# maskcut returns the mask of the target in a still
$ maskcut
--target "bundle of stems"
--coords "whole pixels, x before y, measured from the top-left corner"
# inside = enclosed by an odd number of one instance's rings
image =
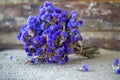
[[[73,49],[76,55],[80,55],[87,58],[93,58],[95,55],[100,53],[99,50],[99,48],[94,46],[92,46],[88,44],[80,42],[79,42],[73,46]]]

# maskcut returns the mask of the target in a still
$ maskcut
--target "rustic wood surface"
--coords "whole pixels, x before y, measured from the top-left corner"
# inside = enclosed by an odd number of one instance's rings
[[[120,50],[120,22],[120,3],[118,2],[113,3],[111,2],[81,2],[80,0],[76,1],[72,0],[73,1],[68,0],[62,1],[64,0],[60,0],[56,1],[52,1],[55,6],[56,4],[56,6],[69,11],[74,9],[79,12],[78,13],[80,16],[82,11],[84,13],[81,18],[84,22],[84,24],[82,28],[81,27],[81,32],[85,41],[88,41],[85,43],[91,44],[91,45],[100,47],[112,50]],[[23,24],[25,24],[26,21],[28,16],[31,15],[35,15],[39,13],[38,11],[39,7],[44,1],[33,0],[35,1],[33,2],[32,2],[28,0],[24,0],[23,2],[19,1],[16,2],[16,1],[9,0],[6,4],[4,0],[1,0],[0,3],[0,50],[7,48],[10,49],[11,45],[13,45],[12,49],[13,48],[16,48],[16,45],[21,45],[21,44],[17,39],[16,37],[18,32]],[[20,48],[19,46],[18,48]]]

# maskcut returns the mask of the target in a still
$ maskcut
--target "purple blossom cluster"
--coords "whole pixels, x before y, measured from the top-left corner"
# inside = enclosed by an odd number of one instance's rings
[[[82,41],[82,36],[81,36],[79,28],[81,27],[83,23],[82,20],[78,20],[77,17],[77,12],[73,10],[72,12],[71,10],[71,15],[69,16],[68,12],[65,10],[63,10],[54,6],[51,2],[46,1],[42,6],[40,6],[39,10],[39,14],[36,16],[29,15],[31,16],[29,16],[26,24],[22,26],[22,27],[19,33],[18,34],[17,38],[24,44],[24,49],[27,54],[27,55],[31,57],[31,62],[34,63],[40,61],[45,61],[48,63],[56,63],[63,64],[69,61],[69,59],[68,55],[74,53],[72,46],[73,45],[79,41]]]
[[[120,68],[119,59],[117,57],[114,61],[113,68],[115,70],[116,74],[120,74]]]

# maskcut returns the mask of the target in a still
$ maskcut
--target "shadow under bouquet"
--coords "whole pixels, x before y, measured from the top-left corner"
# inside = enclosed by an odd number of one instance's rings
[[[83,21],[80,19],[77,18],[80,16],[78,16],[76,11],[72,10],[70,15],[67,11],[54,6],[51,2],[46,1],[39,9],[39,14],[36,16],[29,16],[27,21],[25,25],[23,25],[17,37],[24,45],[24,49],[27,54],[28,55],[30,59],[25,63],[31,62],[29,63],[35,63],[45,61],[48,63],[54,63],[63,64],[69,61],[69,59],[68,55],[73,54],[75,54],[87,57],[88,58],[90,58],[94,56],[93,54],[98,53],[98,48],[93,47],[83,44],[82,46],[83,39],[80,31],[80,27],[83,25]]]

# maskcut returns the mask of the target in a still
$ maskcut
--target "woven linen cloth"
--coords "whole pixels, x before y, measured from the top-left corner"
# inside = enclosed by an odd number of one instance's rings
[[[101,54],[92,59],[86,59],[79,56],[74,55],[70,55],[70,61],[67,63],[63,65],[55,64],[49,64],[45,63],[37,64],[24,64],[27,58],[27,57],[24,51],[22,50],[9,50],[1,51],[0,54],[0,80],[105,80],[118,80],[120,79],[120,75],[114,73],[111,66],[112,65],[115,58],[120,58],[120,52],[113,51],[109,51],[101,49],[99,50]],[[79,67],[83,65],[83,64],[87,64],[89,65],[90,71],[88,72],[83,72],[78,70]],[[12,55],[12,59],[11,57]]]

